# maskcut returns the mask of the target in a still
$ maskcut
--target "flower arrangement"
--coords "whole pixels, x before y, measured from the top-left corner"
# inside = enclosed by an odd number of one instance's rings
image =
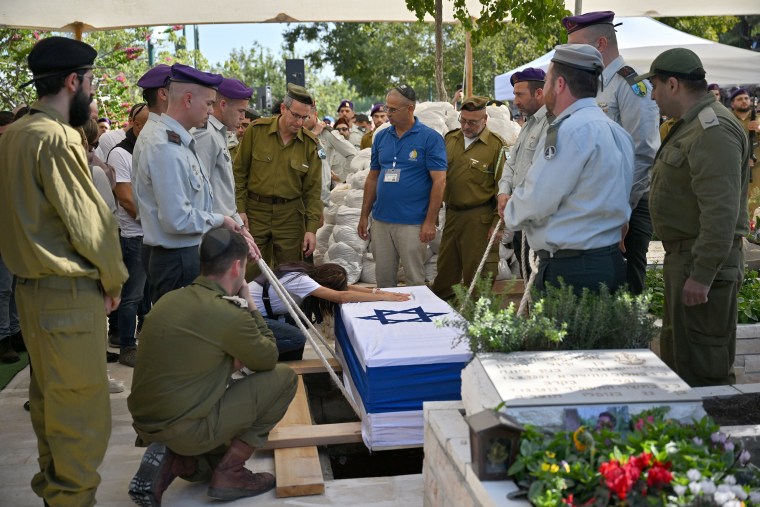
[[[750,454],[721,431],[708,416],[689,425],[664,418],[665,408],[637,414],[623,432],[602,415],[593,427],[581,426],[574,430],[548,435],[529,425],[521,437],[520,454],[508,472],[521,487],[525,488],[531,504],[541,507],[568,506],[572,507],[635,506],[747,507],[760,506],[760,476],[758,468],[750,464]]]

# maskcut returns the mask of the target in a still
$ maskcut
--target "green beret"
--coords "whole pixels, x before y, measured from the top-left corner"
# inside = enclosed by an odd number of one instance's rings
[[[464,100],[461,105],[461,109],[469,111],[474,111],[481,110],[485,109],[487,104],[490,101],[489,97],[479,96],[472,96]]]
[[[291,83],[287,83],[287,95],[293,99],[297,101],[310,106],[314,105],[314,101],[312,97],[308,91],[304,87]]]
[[[92,46],[77,40],[64,37],[54,36],[43,39],[36,43],[27,58],[29,68],[36,79],[42,78],[73,71],[91,68],[98,53]]]

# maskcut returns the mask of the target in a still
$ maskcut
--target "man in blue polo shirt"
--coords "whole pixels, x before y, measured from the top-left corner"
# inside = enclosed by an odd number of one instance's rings
[[[371,248],[376,264],[377,287],[396,287],[399,258],[403,266],[408,286],[425,285],[424,267],[426,246],[436,236],[436,222],[442,201],[446,178],[447,160],[445,145],[441,135],[421,123],[414,115],[416,93],[410,86],[400,85],[387,92],[385,107],[391,126],[376,134],[372,147],[370,171],[365,184],[364,197],[358,231],[359,236],[365,240],[369,239],[368,227],[370,210],[373,218]]]

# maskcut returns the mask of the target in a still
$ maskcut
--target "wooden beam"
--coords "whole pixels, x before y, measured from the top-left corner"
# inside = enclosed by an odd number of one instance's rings
[[[471,33],[468,31],[465,32],[465,91],[462,98],[467,98],[475,95],[473,88],[473,57],[471,41]]]
[[[268,440],[264,448],[273,449],[296,447],[353,443],[362,443],[361,422],[342,423],[315,425],[291,425],[275,428],[270,432]]]
[[[74,24],[73,22],[74,34],[74,38],[79,41],[83,40],[82,39],[83,29],[84,23],[80,22],[75,22]]]
[[[283,497],[315,495],[324,493],[325,487],[320,463],[317,448],[313,446],[275,449],[274,454],[276,482],[276,497]],[[306,392],[302,377],[299,375],[296,395],[283,418],[272,431],[272,433],[282,428],[295,425],[311,425],[312,423]]]
[[[314,373],[323,373],[327,371],[320,359],[305,359],[307,360],[291,361],[287,361],[283,363],[286,364],[290,367],[299,375]],[[342,371],[341,364],[334,358],[328,358],[328,363],[330,364],[334,371],[338,372]]]

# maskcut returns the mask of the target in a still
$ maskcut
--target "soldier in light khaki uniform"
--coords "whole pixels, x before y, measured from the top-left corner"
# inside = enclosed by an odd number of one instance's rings
[[[665,287],[665,310],[661,338],[661,357],[680,377],[692,386],[722,385],[735,383],[733,367],[736,346],[737,294],[743,277],[744,263],[741,238],[748,233],[747,196],[749,150],[747,137],[737,119],[708,92],[704,69],[698,56],[688,49],[676,48],[664,52],[654,60],[648,73],[638,76],[637,80],[650,79],[653,86],[653,97],[663,114],[677,119],[663,141],[653,166],[650,204],[655,233],[661,239],[666,252],[664,265]]]
[[[89,45],[68,38],[50,37],[39,42],[27,57],[39,98],[25,117],[9,126],[0,140],[0,236],[0,254],[9,270],[19,278],[16,292],[22,331],[33,369],[29,392],[32,425],[37,438],[40,469],[31,482],[34,492],[50,506],[93,506],[100,477],[97,470],[104,456],[111,430],[111,414],[105,361],[106,314],[118,306],[121,288],[128,275],[122,262],[116,221],[94,186],[79,133],[73,127],[79,127],[89,119],[89,105],[94,89],[92,67],[97,52]]]
[[[452,286],[463,281],[465,285],[469,285],[485,252],[490,236],[497,221],[496,196],[505,158],[504,141],[487,127],[488,117],[486,111],[487,97],[471,97],[463,101],[459,120],[462,128],[451,131],[445,137],[448,165],[444,198],[446,205],[446,219],[438,255],[437,274],[432,289],[440,298],[448,299],[454,296]],[[495,248],[489,253],[482,277],[489,273],[495,277],[498,271],[498,243],[494,242]]]
[[[288,83],[288,92],[280,107],[280,114],[255,121],[246,131],[241,141],[233,166],[236,190],[237,209],[259,246],[266,262],[273,265],[302,260],[312,254],[316,245],[316,232],[321,220],[323,205],[321,200],[322,164],[318,152],[318,139],[302,125],[310,116],[314,102],[311,95],[302,87]],[[248,278],[254,278],[259,271],[256,266],[250,266]]]

